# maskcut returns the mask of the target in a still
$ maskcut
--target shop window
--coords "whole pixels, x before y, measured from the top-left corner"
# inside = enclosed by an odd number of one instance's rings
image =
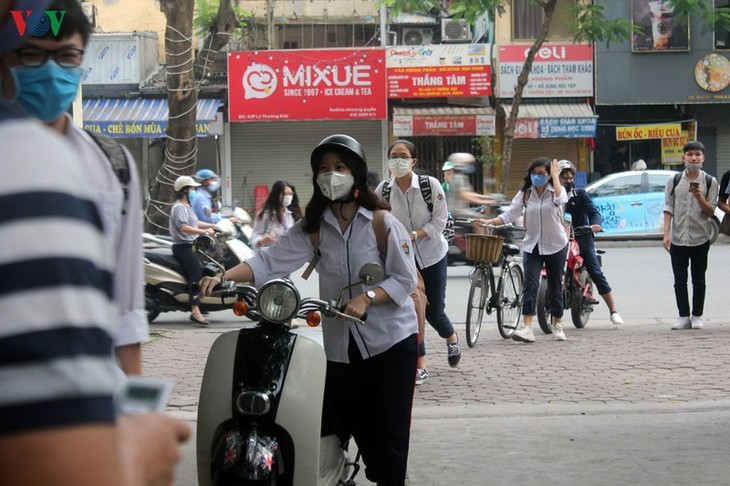
[[[715,30],[715,49],[730,49],[730,32],[726,31],[721,28],[717,27]],[[714,3],[715,10],[719,13],[720,11],[726,14],[730,13],[730,0],[715,0]]]
[[[533,0],[512,0],[512,36],[514,40],[531,40],[536,38],[541,29],[544,18],[544,10]],[[571,22],[571,15],[569,11],[569,7],[575,4],[575,0],[558,0],[556,5],[548,35],[548,40],[560,40],[573,39],[568,29]]]

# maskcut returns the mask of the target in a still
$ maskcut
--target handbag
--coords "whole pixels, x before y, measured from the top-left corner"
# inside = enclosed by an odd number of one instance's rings
[[[730,214],[726,213],[724,216],[719,228],[719,232],[725,235],[730,236]]]

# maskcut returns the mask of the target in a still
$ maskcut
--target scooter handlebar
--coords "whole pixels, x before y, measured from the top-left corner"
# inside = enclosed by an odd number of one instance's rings
[[[361,319],[349,315],[342,312],[336,306],[335,301],[329,302],[313,298],[308,298],[303,300],[300,306],[300,312],[303,318],[309,312],[316,310],[320,311],[323,314],[328,317],[339,317],[360,324],[364,324],[364,322],[367,318],[367,313],[364,314]]]

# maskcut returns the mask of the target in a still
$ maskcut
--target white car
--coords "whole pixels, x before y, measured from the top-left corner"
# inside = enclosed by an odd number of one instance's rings
[[[663,238],[664,223],[663,210],[665,198],[664,192],[668,180],[678,172],[670,170],[645,170],[643,171],[628,171],[611,174],[585,187],[603,218],[602,227],[606,231],[596,234],[596,238],[612,239]],[[717,239],[720,222],[724,213],[716,208],[713,218],[715,222],[711,243]]]

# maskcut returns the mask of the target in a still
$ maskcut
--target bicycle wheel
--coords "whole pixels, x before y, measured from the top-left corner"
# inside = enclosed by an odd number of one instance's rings
[[[538,322],[542,331],[546,334],[552,334],[552,318],[550,308],[547,278],[541,277],[540,279],[537,296],[536,310]]]
[[[490,285],[488,275],[484,267],[477,265],[471,275],[471,284],[469,293],[466,317],[466,333],[467,343],[469,347],[475,346],[479,336],[484,315],[486,301],[489,294],[489,289]]]
[[[500,334],[503,338],[507,339],[511,338],[519,323],[521,316],[523,283],[524,279],[522,270],[520,266],[514,263],[510,263],[506,272],[499,285],[497,316],[497,323]]]

